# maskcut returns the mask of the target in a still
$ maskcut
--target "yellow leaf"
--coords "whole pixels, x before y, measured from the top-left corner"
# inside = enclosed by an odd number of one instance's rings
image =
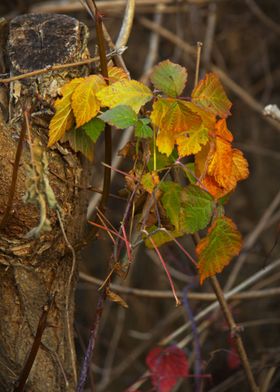
[[[113,84],[102,89],[96,94],[98,99],[100,100],[103,107],[107,107],[112,108],[118,105],[129,105],[137,114],[143,105],[152,99],[153,95],[151,91],[148,87],[141,83],[137,81],[133,80],[121,80]]]
[[[183,133],[176,137],[176,143],[178,146],[178,152],[180,157],[183,157],[189,155],[196,154],[202,149],[202,145],[204,145],[208,142],[209,138],[208,131],[203,124],[199,129],[189,132]]]
[[[96,116],[100,109],[100,101],[97,99],[96,94],[98,91],[106,86],[104,79],[98,75],[92,75],[85,78],[84,79],[75,90],[72,96],[72,104],[73,110],[76,120],[77,127],[82,126]]]
[[[71,97],[76,88],[83,82],[84,78],[77,78],[72,80],[61,88],[61,92],[62,98],[56,100],[55,105],[55,114],[52,119],[50,123],[49,130],[49,138],[48,147],[50,147],[64,136],[65,132],[69,130],[73,126],[74,122],[74,118],[71,105]]]
[[[118,67],[110,66],[109,68],[108,66],[108,71],[109,83],[110,85],[121,80],[128,80],[128,76],[127,74],[122,68]]]

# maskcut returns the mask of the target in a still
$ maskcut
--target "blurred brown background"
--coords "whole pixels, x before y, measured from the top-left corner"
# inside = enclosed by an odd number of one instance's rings
[[[195,49],[197,41],[203,42],[201,74],[216,67],[233,106],[229,126],[235,137],[235,145],[244,151],[250,165],[250,176],[248,180],[240,184],[227,205],[227,212],[237,224],[245,239],[245,247],[239,259],[234,261],[218,277],[222,285],[230,289],[279,259],[280,225],[280,123],[270,121],[262,115],[262,108],[268,104],[280,104],[280,4],[278,0],[217,0],[163,1],[136,0],[136,12],[128,47],[123,56],[132,78],[148,81],[148,73],[153,64],[167,58],[188,68],[190,89],[193,85],[195,57],[181,43],[186,43]],[[164,272],[153,253],[141,247],[138,252],[126,282],[115,281],[124,288],[131,287],[149,291],[128,294],[120,293],[130,307],[126,310],[115,304],[107,303],[103,316],[92,367],[88,390],[123,392],[146,372],[145,357],[149,350],[175,330],[186,323],[190,317],[184,306],[176,310],[173,298],[154,298],[156,291],[159,297],[170,289]],[[262,391],[280,391],[280,321],[279,294],[280,266],[253,284],[248,290],[265,290],[258,298],[252,297],[231,302],[233,313],[238,323],[244,327],[244,341],[258,380],[263,386]],[[248,391],[241,368],[230,369],[227,363],[229,344],[227,331],[222,316],[213,311],[195,325],[200,332],[201,372],[213,378],[204,378],[198,387],[193,378],[184,381],[174,390],[181,391],[193,391],[202,390],[215,392],[230,391]],[[46,1],[2,0],[0,6],[0,16],[11,18],[21,13],[38,12],[61,12],[75,17],[87,24],[90,30],[90,50],[93,55],[95,51],[95,35],[93,22],[79,1]],[[97,285],[88,283],[81,279],[77,291],[76,325],[78,358],[81,363],[94,316],[97,297]],[[195,272],[173,243],[162,248],[162,252],[170,267],[176,287],[179,292],[188,286],[192,291],[212,293],[207,281],[201,288],[193,277]],[[80,257],[81,270],[101,280],[105,278],[111,246],[105,234],[101,234],[101,240],[88,246]],[[114,41],[118,35],[126,2],[117,0],[96,1],[104,16],[104,22]],[[123,214],[125,203],[111,199],[107,216],[113,224],[117,225]],[[189,301],[193,314],[197,314],[211,303],[204,299]],[[97,165],[102,158],[102,146],[99,142],[96,154],[96,165],[93,169],[94,185],[100,187]],[[116,174],[111,191],[116,192],[125,185],[122,176]],[[192,359],[194,340],[191,336],[187,344],[183,344],[186,354]],[[191,328],[172,339],[168,343],[175,344],[189,336]],[[192,242],[188,238],[181,241],[190,252],[194,251]],[[152,391],[152,385],[147,380],[140,388],[144,391]],[[119,130],[114,138],[116,149],[121,135]],[[123,163],[121,168],[128,168],[127,163]],[[93,390],[93,379],[97,386]]]

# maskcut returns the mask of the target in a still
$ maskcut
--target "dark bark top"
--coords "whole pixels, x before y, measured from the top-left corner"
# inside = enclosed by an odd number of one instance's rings
[[[31,14],[19,16],[13,19],[10,24],[8,44],[8,49],[10,64],[10,70],[13,74],[24,73],[54,65],[75,61],[78,54],[81,53],[86,42],[86,37],[87,33],[85,25],[73,18],[65,15],[42,14],[41,14]]]

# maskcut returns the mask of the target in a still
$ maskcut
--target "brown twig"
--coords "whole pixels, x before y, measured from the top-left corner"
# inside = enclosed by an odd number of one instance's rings
[[[30,112],[30,106],[28,103],[28,105],[24,112],[24,120],[20,133],[15,159],[13,166],[12,179],[9,192],[7,205],[3,216],[0,225],[0,230],[2,230],[5,226],[6,225],[9,218],[12,207],[14,197],[16,188],[16,185],[19,167],[22,152],[23,144],[25,137],[27,129],[27,125],[29,120]]]
[[[158,299],[173,299],[174,297],[172,291],[168,290],[149,290],[139,289],[130,287],[126,287],[117,284],[111,283],[110,287],[114,291],[119,292],[117,293],[127,294],[138,297]],[[280,288],[274,288],[263,290],[252,290],[245,292],[237,293],[230,297],[230,301],[239,300],[244,300],[259,299],[268,298],[280,295]],[[216,295],[211,293],[204,293],[188,292],[188,300],[211,302],[216,300]],[[91,284],[88,288],[92,287],[91,285],[97,286],[101,286],[103,282],[102,280],[82,272],[80,272],[79,275],[80,279]],[[182,292],[177,292],[177,296],[181,299],[183,295]],[[82,284],[81,288],[85,287]]]
[[[36,358],[38,351],[40,347],[42,336],[47,325],[47,318],[51,307],[54,301],[55,295],[52,295],[44,306],[38,324],[35,337],[30,351],[24,366],[22,370],[19,378],[14,389],[14,392],[23,392],[24,388],[32,367]]]
[[[259,390],[254,377],[248,358],[242,339],[240,333],[240,328],[236,324],[234,320],[233,316],[225,299],[223,292],[219,283],[215,275],[210,278],[211,284],[219,302],[222,312],[225,318],[230,329],[231,334],[235,341],[237,350],[242,364],[245,371],[248,383],[251,391],[254,392],[258,392]]]
[[[99,56],[95,56],[95,57],[79,61],[76,62],[63,64],[50,66],[45,68],[36,70],[22,74],[14,76],[8,78],[4,78],[0,79],[0,83],[9,83],[14,81],[32,77],[40,75],[48,72],[55,71],[71,67],[75,67],[92,63],[97,62],[101,61],[100,60]],[[111,57],[113,54],[113,52],[107,54],[108,57]]]

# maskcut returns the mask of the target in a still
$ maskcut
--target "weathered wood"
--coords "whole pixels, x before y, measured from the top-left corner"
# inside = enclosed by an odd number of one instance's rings
[[[33,342],[39,320],[50,293],[55,293],[54,303],[49,311],[47,327],[44,332],[38,354],[29,376],[25,391],[40,392],[75,391],[75,372],[71,355],[73,351],[73,331],[68,332],[66,315],[68,284],[73,260],[61,231],[56,211],[48,209],[47,213],[53,230],[42,234],[39,238],[26,238],[26,234],[38,225],[41,214],[37,204],[25,204],[23,200],[28,182],[28,165],[31,159],[29,144],[25,143],[21,159],[12,211],[7,224],[2,231],[0,241],[0,390],[7,391],[12,390],[21,372]],[[48,178],[60,207],[67,236],[72,245],[80,241],[81,229],[85,214],[85,203],[80,202],[85,196],[79,189],[87,177],[82,172],[83,167],[77,156],[64,146],[58,148],[46,149],[47,139],[47,126],[52,113],[52,105],[56,97],[58,88],[71,78],[87,74],[87,67],[50,73],[27,79],[10,85],[9,123],[0,123],[0,220],[4,213],[10,184],[19,134],[23,123],[22,110],[27,99],[32,97],[33,111],[31,118],[32,140],[36,140],[46,152],[49,173]],[[87,56],[87,31],[86,26],[74,19],[63,15],[24,15],[16,18],[10,23],[7,50],[8,66],[12,75],[46,67],[50,65],[65,63],[83,59]],[[71,322],[73,319],[73,302],[74,282],[71,282],[69,308]]]

